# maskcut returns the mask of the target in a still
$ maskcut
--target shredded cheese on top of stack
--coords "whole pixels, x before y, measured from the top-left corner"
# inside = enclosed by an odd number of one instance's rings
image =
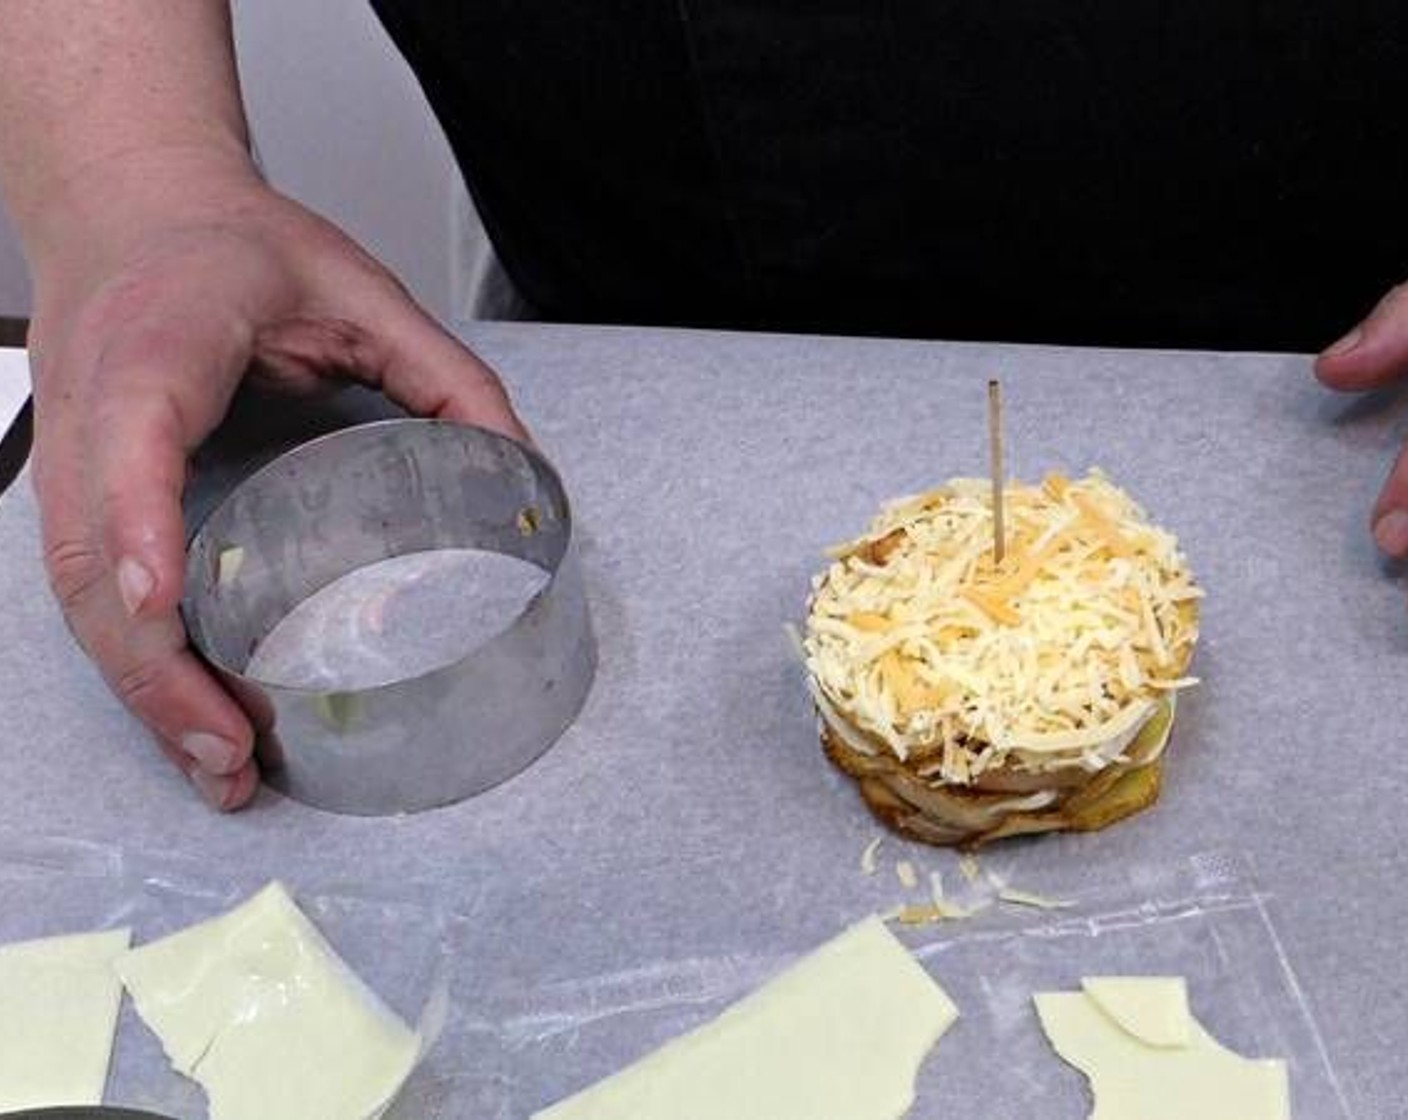
[[[1152,524],[1131,497],[1097,470],[1075,482],[1053,473],[1040,486],[1008,485],[1004,490],[1008,545],[1002,566],[994,566],[991,485],[986,479],[957,479],[933,492],[889,503],[865,536],[830,551],[831,567],[814,579],[804,650],[814,697],[823,720],[844,743],[871,756],[886,748],[922,777],[948,784],[968,784],[997,767],[1040,774],[1077,765],[1093,773],[1119,759],[1169,693],[1197,682],[1184,674],[1196,641],[1198,588],[1173,535]]]

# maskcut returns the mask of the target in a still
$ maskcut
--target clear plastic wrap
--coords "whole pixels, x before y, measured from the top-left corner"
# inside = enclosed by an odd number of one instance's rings
[[[1000,1120],[1037,1116],[1085,1120],[1092,1107],[1084,1078],[1057,1058],[1042,1034],[1032,1004],[1033,992],[1075,988],[1088,975],[1179,975],[1187,978],[1194,1012],[1216,1037],[1249,1057],[1284,1057],[1289,1065],[1296,1120],[1347,1120],[1350,1111],[1273,924],[1269,901],[1256,892],[1245,865],[1231,857],[1210,855],[1101,875],[1101,886],[1091,887],[1088,866],[1041,874],[1041,882],[1007,882],[1001,854],[983,859],[976,883],[968,883],[948,856],[947,897],[982,909],[969,919],[893,928],[958,1004],[962,1017],[921,1068],[911,1120],[958,1116]],[[678,960],[643,960],[627,970],[561,975],[530,989],[510,981],[482,983],[445,1042],[463,1072],[460,1092],[476,1101],[475,1117],[518,1120],[630,1063],[668,1040],[706,1022],[815,945],[797,946],[786,954],[759,953],[742,932],[736,951]],[[1009,884],[1070,905],[1046,909],[1000,902],[997,893]],[[902,892],[883,863],[874,889],[894,899],[903,892],[922,903],[921,890]],[[837,915],[835,933],[864,914]],[[824,892],[817,892],[817,906],[832,908]]]
[[[132,927],[134,944],[144,943],[228,911],[254,894],[266,881],[256,877],[211,872],[188,861],[66,841],[0,839],[0,943],[105,928]],[[428,1066],[445,1023],[456,922],[435,905],[431,892],[408,885],[384,891],[342,881],[317,882],[302,881],[285,883],[300,906],[351,969],[396,1013],[419,1030],[426,1043],[421,1065]],[[105,1103],[149,1110],[188,1120],[206,1115],[200,1086],[173,1072],[156,1037],[141,1022],[128,999],[120,1015]],[[452,1103],[445,1099],[443,1082],[417,1068],[398,1102],[386,1114],[389,1120],[431,1117]]]
[[[0,835],[0,944],[62,934],[121,927],[130,923],[130,893],[123,882],[121,854],[114,848],[77,841]]]
[[[393,1120],[520,1120],[702,1024],[820,942],[771,922],[811,898],[815,917],[835,934],[866,912],[854,907],[855,891],[833,891],[781,871],[777,896],[745,913],[722,897],[706,929],[664,893],[687,890],[667,865],[660,865],[661,908],[656,914],[600,915],[602,940],[583,944],[552,918],[561,901],[536,878],[487,898],[474,917],[446,914],[429,889],[380,890],[349,882],[288,882],[296,898],[352,968],[402,1016],[430,1032],[445,1029],[388,1115]],[[956,1116],[1003,1120],[1034,1116],[1083,1120],[1091,1111],[1085,1080],[1056,1057],[1041,1033],[1031,1002],[1033,992],[1074,988],[1088,975],[1180,975],[1187,978],[1194,1012],[1218,1039],[1247,1056],[1287,1059],[1296,1120],[1349,1120],[1350,1112],[1273,923],[1273,902],[1259,894],[1242,860],[1215,854],[1094,874],[1074,861],[1047,861],[1038,881],[1019,881],[1013,869],[1030,865],[999,852],[968,868],[972,883],[946,853],[921,867],[919,889],[901,889],[886,860],[865,886],[880,911],[903,895],[922,902],[929,867],[943,865],[947,900],[981,907],[972,918],[920,926],[891,926],[959,1005],[963,1016],[921,1068],[911,1120]],[[218,874],[177,861],[86,845],[0,839],[0,941],[125,924],[140,943],[226,910],[262,886],[262,880]],[[169,1070],[156,1039],[140,1025],[128,1003],[122,1015],[108,1102],[151,1109],[189,1120],[204,1115],[200,1090]],[[999,902],[1003,887],[1037,892],[1064,906],[1048,910]],[[606,871],[572,878],[574,897],[610,896]],[[636,954],[620,967],[622,936],[632,934]],[[700,937],[680,938],[681,921]],[[688,953],[661,949],[688,942]]]

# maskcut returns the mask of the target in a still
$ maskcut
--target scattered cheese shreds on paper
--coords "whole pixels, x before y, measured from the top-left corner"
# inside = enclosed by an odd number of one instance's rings
[[[876,836],[866,846],[862,853],[860,861],[860,869],[865,875],[872,876],[878,871],[878,854],[884,840],[884,836]]]
[[[982,901],[972,906],[965,906],[946,900],[937,900],[926,904],[900,904],[881,914],[882,920],[908,926],[930,925],[948,921],[960,921],[970,919],[991,905],[990,901]]]
[[[919,881],[917,873],[913,863],[908,860],[901,860],[896,863],[895,868],[896,875],[902,886],[909,890],[917,888]]]
[[[976,884],[982,876],[981,866],[977,858],[970,854],[965,854],[960,857],[959,864],[960,870],[966,880],[970,884]]]
[[[944,902],[945,898],[944,886],[942,872],[938,870],[934,870],[930,872],[929,878],[931,897],[935,904],[940,904]]]

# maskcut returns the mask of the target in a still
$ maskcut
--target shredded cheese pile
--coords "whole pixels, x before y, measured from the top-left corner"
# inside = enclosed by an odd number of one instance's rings
[[[886,748],[922,777],[947,784],[968,784],[997,767],[1038,774],[1078,766],[1094,773],[1117,760],[1170,692],[1197,683],[1184,673],[1197,637],[1196,600],[1202,596],[1173,535],[1150,523],[1138,504],[1097,470],[1075,482],[1053,473],[1039,486],[1010,485],[1003,490],[1008,543],[1002,567],[993,564],[993,518],[989,480],[957,479],[938,490],[888,504],[865,536],[830,551],[831,566],[814,580],[804,651],[814,699],[827,726],[849,746],[871,756]]]

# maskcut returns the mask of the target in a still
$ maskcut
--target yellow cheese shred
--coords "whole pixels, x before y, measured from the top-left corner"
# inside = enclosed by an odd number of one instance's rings
[[[1078,492],[1070,492],[1071,501],[1080,512],[1084,522],[1103,539],[1110,551],[1117,557],[1128,559],[1134,555],[1129,543],[1120,533],[1118,529],[1100,509],[1086,496]]]
[[[1002,598],[973,586],[959,588],[959,594],[979,608],[993,620],[1004,626],[1020,626],[1022,621],[1022,615]]]

